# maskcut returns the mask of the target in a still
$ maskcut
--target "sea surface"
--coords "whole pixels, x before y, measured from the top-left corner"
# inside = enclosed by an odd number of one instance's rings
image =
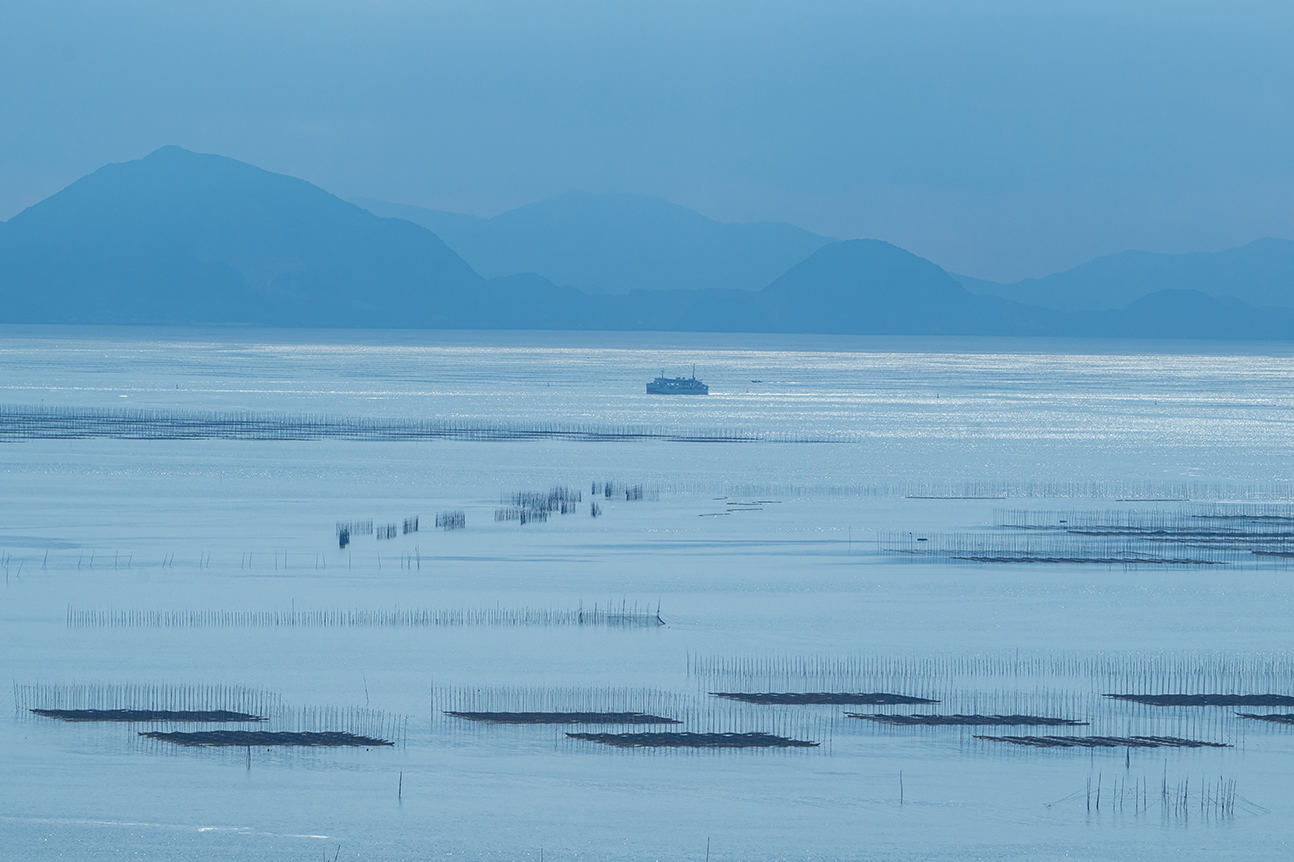
[[[973,563],[911,552],[918,537],[996,537],[1008,512],[1145,512],[1189,516],[1201,505],[1245,503],[1285,513],[1294,497],[1294,347],[1250,343],[708,335],[0,327],[0,406],[449,420],[477,426],[737,431],[763,440],[731,443],[642,440],[431,441],[34,439],[0,441],[0,672],[14,682],[0,713],[0,854],[9,859],[717,860],[1069,860],[1288,859],[1294,832],[1294,728],[1244,719],[1225,707],[1147,707],[1103,698],[1114,691],[1294,693],[1294,571],[1277,560],[1226,566]],[[155,706],[185,698],[211,706],[241,698],[268,706],[273,729],[377,729],[398,744],[361,749],[189,749],[140,737],[140,731],[194,727],[59,722],[27,712],[48,703]],[[451,709],[578,709],[666,712],[694,732],[767,732],[819,743],[811,748],[730,751],[620,750],[567,738],[566,732],[626,728],[480,725],[443,714]],[[1045,713],[1091,722],[1086,728],[887,727],[847,713]],[[941,701],[921,707],[755,706],[714,698],[712,691],[884,691]],[[1225,744],[1222,748],[1027,748],[976,736],[1045,734],[1179,737]],[[448,625],[266,624],[238,614],[315,612],[466,613],[476,622]],[[559,490],[575,504],[542,520],[504,520],[516,493]],[[85,614],[222,613],[222,624],[84,624]],[[712,388],[705,398],[646,396],[647,380],[692,372]],[[593,607],[663,625],[545,624]],[[436,529],[445,513],[462,513],[465,529]],[[338,524],[360,525],[340,548]]]

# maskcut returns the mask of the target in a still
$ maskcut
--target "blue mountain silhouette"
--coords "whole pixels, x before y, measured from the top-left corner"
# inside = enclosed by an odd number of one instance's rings
[[[403,218],[383,217],[296,178],[279,175],[224,157],[165,147],[139,160],[105,166],[0,225],[0,323],[193,323],[345,327],[671,330],[878,334],[995,334],[1284,339],[1294,337],[1294,308],[1252,306],[1237,296],[1282,300],[1285,241],[1262,241],[1233,256],[1180,257],[1209,265],[1174,264],[1173,286],[1140,293],[1118,306],[1119,296],[1075,308],[1046,308],[984,293],[984,283],[952,276],[931,262],[881,240],[830,241],[785,225],[722,225],[658,199],[629,196],[561,196],[487,220],[441,213],[439,225],[451,234],[493,223],[494,265],[506,269],[530,264],[604,280],[623,268],[615,288],[647,283],[658,289],[592,294],[529,269],[484,277],[430,229]],[[797,243],[808,249],[758,290],[744,289]],[[759,257],[749,250],[762,236],[776,253]],[[1247,261],[1244,267],[1224,265],[1228,259]],[[589,249],[584,265],[574,252]]]

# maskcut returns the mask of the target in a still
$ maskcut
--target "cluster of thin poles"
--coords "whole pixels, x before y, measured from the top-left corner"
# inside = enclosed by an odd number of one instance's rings
[[[131,439],[187,439],[410,441],[430,440],[501,441],[551,439],[593,442],[656,440],[662,441],[735,443],[758,442],[818,442],[819,438],[793,433],[739,431],[728,429],[674,429],[662,427],[534,421],[492,422],[444,419],[409,419],[235,411],[224,412],[165,409],[128,409],[0,405],[0,440],[108,438]]]
[[[495,510],[495,522],[518,521],[522,524],[537,521],[541,522],[546,521],[549,515],[554,513],[563,515],[575,513],[583,495],[580,491],[559,485],[546,492],[517,492],[504,502],[508,504]]]
[[[1089,775],[1084,795],[1087,812],[1113,811],[1121,813],[1128,811],[1138,816],[1158,808],[1166,820],[1185,821],[1197,814],[1202,817],[1229,818],[1235,815],[1238,802],[1244,801],[1237,791],[1237,780],[1226,776],[1202,777],[1193,790],[1189,777],[1171,784],[1165,770],[1157,791],[1152,790],[1152,782],[1144,777],[1130,777],[1120,781],[1116,778],[1106,787],[1102,773],[1098,772],[1095,782]]]
[[[920,656],[888,654],[720,655],[689,654],[686,672],[705,683],[784,684],[830,686],[905,684],[940,688],[953,681],[967,679],[1082,679],[1098,686],[1130,693],[1185,690],[1195,687],[1216,690],[1237,687],[1266,692],[1294,688],[1294,652],[1110,651],[1015,650],[980,653],[955,653]]]
[[[282,711],[282,699],[277,693],[242,686],[139,683],[101,684],[53,684],[47,683],[21,684],[14,682],[15,710],[22,712],[32,709],[59,709],[203,711],[226,710],[266,717]]]
[[[557,627],[562,626],[595,626],[617,628],[657,627],[664,624],[657,609],[627,604],[581,607],[572,609],[495,607],[471,609],[415,609],[225,610],[159,610],[125,609],[88,610],[69,606],[66,613],[67,628],[207,628],[270,627],[331,628],[509,626]]]

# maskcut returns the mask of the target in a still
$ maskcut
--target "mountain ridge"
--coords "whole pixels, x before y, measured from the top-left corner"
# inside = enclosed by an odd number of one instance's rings
[[[676,331],[1237,338],[1294,339],[1294,309],[1253,305],[1181,286],[1152,291],[1117,309],[1064,311],[974,292],[934,263],[884,241],[869,239],[824,242],[756,290],[724,288],[632,290],[622,294],[590,294],[532,271],[484,277],[432,231],[405,219],[379,216],[300,179],[272,173],[228,158],[166,146],[141,159],[105,166],[0,225],[0,323],[198,323],[318,327],[663,330]],[[1267,287],[1280,288],[1284,246],[1274,241],[1257,246],[1266,250]],[[694,213],[673,225],[691,223],[706,237],[716,223]],[[579,196],[544,205],[582,208]],[[651,206],[678,216],[676,205],[656,200]]]
[[[992,295],[1062,311],[1081,312],[1119,309],[1160,290],[1192,290],[1219,298],[1232,296],[1254,307],[1294,307],[1294,241],[1271,236],[1217,252],[1193,252],[1172,254],[1127,250],[1098,258],[1057,273],[1006,284],[956,275],[966,288],[982,295]]]
[[[355,201],[376,214],[408,219],[432,230],[486,278],[529,272],[540,274],[557,284],[570,285],[592,294],[626,294],[634,290],[719,289],[758,290],[818,248],[834,240],[788,224],[771,222],[722,223],[662,198],[640,194],[567,192],[517,207],[489,218],[484,218],[362,198]]]
[[[483,289],[485,282],[435,235],[400,219],[382,219],[303,180],[266,171],[225,157],[164,147],[138,160],[106,165],[0,225],[0,273],[10,285],[21,280],[27,289],[5,291],[9,315],[33,318],[76,311],[70,322],[289,322],[313,324],[342,315],[377,326],[397,306],[405,316],[430,324],[446,316],[442,306],[462,303],[464,295]]]

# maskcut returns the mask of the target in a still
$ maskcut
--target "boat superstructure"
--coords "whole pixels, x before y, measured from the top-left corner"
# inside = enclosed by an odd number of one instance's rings
[[[662,369],[661,375],[646,385],[646,394],[671,395],[708,395],[708,386],[696,378],[694,365],[692,376],[688,378],[680,377],[666,378]]]

